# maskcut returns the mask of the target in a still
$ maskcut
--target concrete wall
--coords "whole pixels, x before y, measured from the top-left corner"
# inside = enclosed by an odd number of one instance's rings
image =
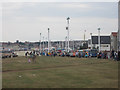
[[[28,51],[15,51],[15,54],[16,52],[18,56],[25,56],[25,53]],[[30,52],[29,50],[28,52]]]

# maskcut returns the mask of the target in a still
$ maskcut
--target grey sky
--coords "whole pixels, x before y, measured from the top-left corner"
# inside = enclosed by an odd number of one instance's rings
[[[24,3],[21,2],[17,3],[13,2],[15,3],[3,3],[2,6],[3,10],[2,11],[2,16],[3,14],[2,20],[3,30],[2,34],[3,36],[2,40],[5,41],[16,41],[17,39],[21,41],[38,41],[39,39],[39,35],[40,31],[42,33],[42,37],[47,37],[47,29],[49,26],[50,30],[50,39],[53,40],[64,40],[66,35],[67,35],[67,30],[66,32],[65,28],[67,25],[66,19],[69,15],[70,19],[70,39],[83,39],[84,30],[86,30],[86,39],[90,38],[90,33],[93,33],[93,35],[97,34],[97,28],[100,27],[101,29],[101,33],[104,34],[109,34],[113,31],[117,31],[118,29],[118,13],[117,2],[95,2],[87,3],[89,2],[82,3],[84,2],[78,2],[74,3],[70,2],[66,3],[67,2],[58,2],[60,3],[49,2],[45,3],[41,2],[37,3],[33,2],[29,3],[28,2]]]

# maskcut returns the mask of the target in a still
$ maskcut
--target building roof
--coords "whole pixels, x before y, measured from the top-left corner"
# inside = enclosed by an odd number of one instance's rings
[[[110,38],[110,36],[100,36],[100,43],[103,44],[110,44],[111,43]],[[98,36],[92,36],[92,44],[98,44]]]

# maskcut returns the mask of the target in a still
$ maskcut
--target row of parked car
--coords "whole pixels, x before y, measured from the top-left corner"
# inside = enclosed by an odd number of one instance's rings
[[[2,58],[7,58],[18,57],[18,55],[13,51],[1,51],[0,53],[2,54]]]

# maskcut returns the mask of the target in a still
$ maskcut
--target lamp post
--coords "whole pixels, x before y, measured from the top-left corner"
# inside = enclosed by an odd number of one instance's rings
[[[67,52],[67,35],[65,38],[65,48]]]
[[[99,49],[99,53],[101,51],[100,42],[100,28],[98,28],[98,39]]]
[[[68,32],[68,39],[67,37],[68,41],[68,53],[69,51],[69,22],[70,18],[68,16],[67,21],[68,27],[67,25],[66,29]]]
[[[91,50],[92,48],[92,33],[90,33],[91,37]]]
[[[49,52],[49,31],[50,29],[48,27],[48,54]]]
[[[40,34],[40,45],[39,50],[41,55],[41,32]]]

